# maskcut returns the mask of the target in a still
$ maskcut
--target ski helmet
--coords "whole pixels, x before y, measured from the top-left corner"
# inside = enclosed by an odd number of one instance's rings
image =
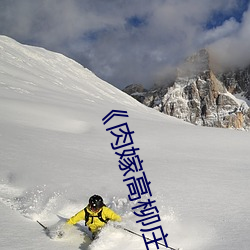
[[[89,201],[89,205],[92,211],[93,210],[98,210],[103,207],[104,204],[103,201],[102,197],[98,195],[94,195],[90,197]]]

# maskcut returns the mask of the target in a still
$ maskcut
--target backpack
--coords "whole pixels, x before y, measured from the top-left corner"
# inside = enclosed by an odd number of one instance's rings
[[[93,223],[93,219],[94,217],[98,217],[99,220],[105,223],[106,223],[110,220],[109,219],[105,220],[102,218],[102,210],[96,215],[98,216],[94,216],[90,215],[91,214],[87,211],[87,207],[84,208],[85,214],[85,226],[87,226],[87,222],[88,222],[91,216],[92,219],[91,224]]]

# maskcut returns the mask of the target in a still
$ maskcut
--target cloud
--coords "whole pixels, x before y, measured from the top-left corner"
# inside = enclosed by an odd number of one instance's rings
[[[238,31],[240,27],[240,25],[233,17],[228,20],[225,21],[222,25],[212,29],[204,31],[204,32],[200,39],[200,43],[203,44],[210,44],[214,42],[218,41],[226,37],[230,36]]]
[[[249,13],[246,12],[241,22],[233,14],[242,7],[237,0],[199,0],[183,0],[179,1],[171,0],[138,0],[132,1],[114,0],[51,0],[37,1],[29,0],[15,1],[1,0],[0,5],[0,33],[7,35],[21,42],[44,47],[65,54],[81,63],[103,79],[121,88],[131,83],[142,83],[147,87],[155,82],[164,80],[168,72],[183,59],[199,49],[212,44],[215,51],[225,57],[226,50],[222,53],[223,46],[230,48],[242,44],[242,52],[249,47],[244,40],[249,39]],[[220,14],[225,20],[219,24],[217,19]],[[213,24],[213,28],[208,29],[208,23]]]
[[[249,57],[250,45],[249,41],[250,39],[250,9],[243,14],[242,22],[237,24],[237,27],[220,39],[215,39],[215,41],[210,44],[210,51],[214,54],[215,59],[218,63],[223,65],[226,67],[236,67],[234,66],[242,67],[246,66],[250,64],[250,55]],[[224,24],[220,29],[226,29],[227,24]]]

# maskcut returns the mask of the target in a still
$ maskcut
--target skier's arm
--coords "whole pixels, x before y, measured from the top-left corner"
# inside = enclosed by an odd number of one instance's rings
[[[67,224],[73,225],[80,221],[80,220],[84,220],[85,216],[85,212],[84,209],[80,211],[69,219],[67,222]]]
[[[113,221],[117,221],[120,222],[122,220],[120,215],[117,214],[112,210],[106,207],[105,208],[105,217]]]

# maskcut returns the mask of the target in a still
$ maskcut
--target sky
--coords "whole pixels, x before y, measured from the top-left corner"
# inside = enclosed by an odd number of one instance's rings
[[[250,17],[249,0],[170,0],[133,0],[127,1],[115,0],[46,0],[42,1],[24,0],[0,0],[0,34],[9,36],[22,43],[39,46],[61,53],[77,61],[103,79],[121,89],[132,83],[140,83],[147,87],[155,83],[164,82],[173,69],[184,59],[200,49],[209,47],[218,61],[224,64],[240,64],[245,65],[250,62],[249,54],[250,46]]]

